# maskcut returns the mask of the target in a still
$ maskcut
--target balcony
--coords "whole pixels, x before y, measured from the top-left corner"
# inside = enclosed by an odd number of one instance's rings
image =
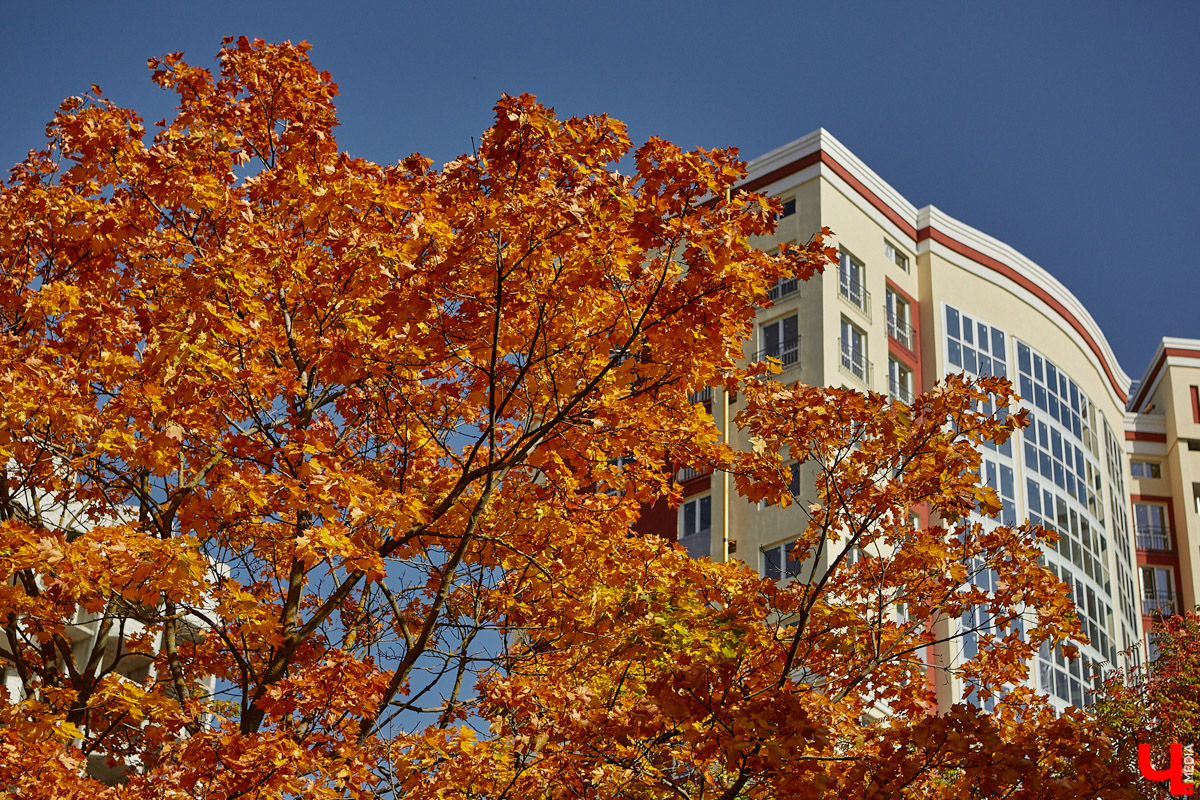
[[[839,339],[839,348],[840,354],[839,371],[858,380],[869,388],[872,382],[872,365],[861,348],[856,351],[846,346],[843,340]]]
[[[887,314],[887,334],[890,340],[894,342],[902,348],[910,353],[915,353],[915,344],[916,340],[915,331],[911,326],[901,321],[896,320],[893,314],[884,309]]]
[[[681,484],[703,477],[711,475],[714,469],[709,466],[703,466],[701,467],[687,467],[677,470],[676,475],[676,481]]]
[[[1176,604],[1173,592],[1144,590],[1142,596],[1142,614],[1147,615],[1171,616],[1176,614]]]
[[[783,373],[800,366],[799,336],[790,339],[786,339],[778,346],[765,348],[754,354],[753,361],[766,361],[769,357],[780,361]]]
[[[910,382],[898,381],[889,375],[889,385],[888,389],[889,395],[892,400],[900,402],[906,405],[911,405],[914,398]]]
[[[863,314],[867,320],[871,321],[871,295],[860,283],[853,281],[839,280],[839,295],[847,302]]]
[[[703,403],[709,403],[712,401],[713,393],[713,388],[709,386],[696,391],[689,393],[689,400],[692,404]]]
[[[799,282],[797,278],[793,277],[789,279],[781,278],[768,290],[768,296],[770,300],[775,301],[788,296],[799,293]]]
[[[1136,545],[1138,550],[1170,552],[1172,549],[1171,529],[1167,526],[1156,524],[1138,524],[1136,528]]]

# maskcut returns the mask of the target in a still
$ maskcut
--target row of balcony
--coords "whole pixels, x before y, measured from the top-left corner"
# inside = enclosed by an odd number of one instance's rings
[[[769,358],[773,358],[779,361],[784,371],[794,367],[798,367],[800,362],[799,337],[790,337],[781,341],[779,345],[762,349],[754,354],[752,361],[764,361]]]
[[[1169,551],[1173,550],[1171,530],[1169,526],[1157,524],[1139,524],[1135,526],[1136,545],[1139,550],[1156,551]]]
[[[1161,591],[1143,590],[1142,597],[1142,614],[1147,615],[1154,615],[1171,616],[1177,613],[1177,607],[1174,593],[1169,591]]]

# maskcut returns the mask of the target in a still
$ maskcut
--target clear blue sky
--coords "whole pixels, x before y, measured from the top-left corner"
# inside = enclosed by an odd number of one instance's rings
[[[192,63],[211,65],[223,34],[310,41],[317,66],[332,72],[341,89],[339,142],[351,153],[384,162],[418,151],[440,163],[470,149],[501,93],[533,92],[564,115],[606,112],[627,122],[636,141],[657,134],[686,146],[737,146],[748,159],[823,126],[919,207],[929,203],[1017,248],[1063,281],[1100,323],[1125,370],[1139,378],[1160,336],[1200,336],[1200,3],[694,2],[460,2],[437,5],[397,2],[35,2],[0,0],[0,167],[6,169],[39,143],[58,102],[97,83],[108,96],[152,121],[169,114],[171,98],[150,84],[145,59],[181,49]]]

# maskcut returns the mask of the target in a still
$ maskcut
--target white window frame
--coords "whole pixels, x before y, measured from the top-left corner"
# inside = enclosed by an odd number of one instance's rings
[[[778,581],[783,581],[795,579],[801,576],[804,561],[795,560],[790,557],[792,550],[797,544],[797,540],[791,540],[766,547],[761,549],[760,573],[763,577]],[[773,560],[777,562],[777,566],[772,565]]]
[[[1147,479],[1161,479],[1161,463],[1153,461],[1133,460],[1130,463],[1131,477]]]
[[[885,305],[888,336],[906,350],[914,353],[914,344],[915,334],[912,324],[911,302],[888,286],[885,293]]]
[[[764,360],[770,356],[781,361],[782,368],[786,370],[800,365],[800,351],[799,316],[796,312],[760,325],[759,340],[761,349],[757,360]],[[792,337],[788,337],[789,322],[792,329]],[[772,338],[776,341],[773,346],[767,342]]]
[[[905,272],[909,272],[909,256],[903,252],[889,241],[885,239],[884,245],[885,253],[885,257]]]
[[[695,495],[684,500],[680,508],[677,541],[694,558],[711,556],[712,510],[712,494],[710,492]],[[704,518],[707,513],[708,527],[703,526]]]
[[[913,370],[906,364],[890,356],[888,362],[888,392],[890,397],[907,405],[912,403],[914,396],[914,385]]]
[[[865,264],[846,250],[842,248],[839,263],[839,295],[851,305],[866,314],[870,314],[870,294],[865,287]]]
[[[839,348],[840,364],[842,371],[869,385],[870,381],[870,363],[867,357],[867,333],[845,317],[841,317],[840,322]]]
[[[1171,551],[1171,537],[1170,518],[1167,507],[1164,503],[1137,501],[1133,503],[1133,523],[1138,549],[1146,550]]]
[[[1143,565],[1138,567],[1141,585],[1142,609],[1143,614],[1161,614],[1165,616],[1173,615],[1176,610],[1176,596],[1173,571],[1171,567],[1151,565]]]

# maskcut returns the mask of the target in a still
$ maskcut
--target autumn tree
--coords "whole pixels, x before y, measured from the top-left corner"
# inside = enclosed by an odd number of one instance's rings
[[[0,485],[0,654],[10,689],[0,713],[0,783],[23,798],[448,797],[1117,797],[1121,778],[1103,767],[1106,746],[1074,711],[1060,716],[1020,684],[1035,648],[1080,636],[1065,590],[1037,561],[1042,532],[980,522],[997,498],[977,484],[978,442],[1005,440],[1025,419],[981,411],[1014,402],[1007,382],[952,379],[906,406],[847,391],[778,384],[768,363],[745,363],[744,342],[776,279],[809,276],[829,263],[828,232],[769,256],[749,243],[774,229],[776,202],[732,188],[745,170],[732,151],[686,151],[654,138],[635,151],[629,176],[613,168],[632,148],[623,125],[604,116],[562,120],[527,96],[502,98],[477,150],[438,169],[417,155],[385,167],[341,152],[334,137],[336,85],[308,61],[308,46],[227,40],[216,75],[172,55],[150,61],[156,83],[178,94],[177,113],[148,133],[139,116],[92,93],[66,101],[48,129],[48,143],[14,168],[0,196],[0,454],[6,471]],[[783,453],[812,465],[818,475],[797,557],[809,564],[808,579],[778,586],[739,564],[692,560],[666,539],[631,534],[640,509],[659,498],[678,501],[675,468],[704,465],[731,472],[745,497],[790,503]],[[958,635],[967,609],[986,611],[976,655],[952,667],[971,682],[975,701],[939,711],[925,676],[928,648]],[[736,423],[753,434],[753,451],[732,452],[690,392],[720,385],[745,399]],[[940,524],[915,527],[908,510],[921,503]],[[992,592],[971,581],[983,569],[1000,578]],[[107,788],[90,776],[104,769],[123,781]]]
[[[1200,739],[1200,616],[1193,611],[1182,615],[1169,616],[1155,621],[1150,637],[1157,651],[1152,662],[1106,676],[1103,688],[1092,710],[1094,717],[1113,730],[1119,761],[1134,775],[1138,775],[1139,745],[1150,745],[1151,766],[1158,770],[1170,770],[1172,744],[1192,746]],[[1168,797],[1171,788],[1168,782],[1144,781],[1139,788],[1145,797]]]

